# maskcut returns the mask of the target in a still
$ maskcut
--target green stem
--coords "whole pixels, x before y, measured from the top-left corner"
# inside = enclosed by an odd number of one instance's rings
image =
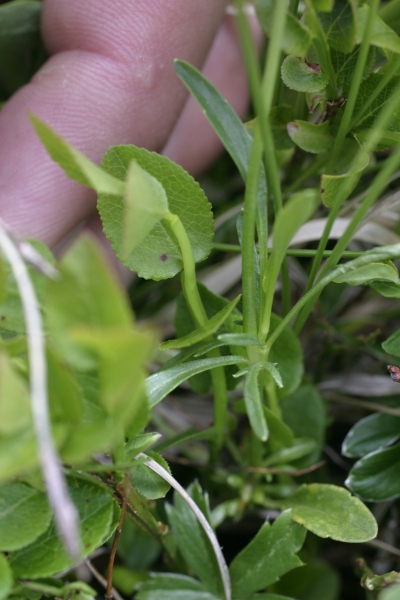
[[[306,17],[307,23],[314,34],[313,43],[318,56],[320,66],[322,70],[328,77],[327,94],[329,99],[335,99],[337,96],[336,75],[331,62],[329,47],[326,40],[324,32],[315,10],[310,0],[306,0],[305,4],[307,8]]]
[[[363,77],[369,49],[373,23],[380,0],[371,0],[370,5],[367,23],[364,35],[357,58],[356,67],[352,79],[350,91],[345,108],[344,112],[335,141],[330,161],[329,162],[327,171],[331,174],[341,152],[344,140],[349,130],[350,122],[353,113],[361,82]]]
[[[365,252],[363,255],[351,261],[351,269],[349,269],[349,262],[345,265],[339,265],[318,281],[296,304],[291,310],[282,320],[267,340],[263,351],[269,352],[271,348],[286,326],[288,326],[293,317],[297,315],[303,307],[320,294],[323,288],[344,272],[349,272],[375,261],[380,261],[389,259],[394,260],[400,257],[400,244],[395,244],[397,245],[382,247]]]
[[[286,249],[286,255],[295,257],[304,258],[312,258],[316,256],[317,250],[301,249]],[[238,253],[242,251],[242,247],[239,245],[220,243],[214,243],[213,248],[214,250],[232,252],[236,252]],[[343,258],[355,258],[364,254],[364,252],[359,252],[345,251],[341,254]],[[324,259],[332,255],[333,250],[325,250],[323,254]],[[268,248],[268,252],[272,252],[273,248]]]
[[[177,215],[168,212],[165,218],[168,222],[179,244],[182,256],[183,264],[182,285],[186,300],[198,327],[206,324],[208,320],[206,312],[202,303],[198,289],[195,270],[195,264],[191,244],[186,231],[181,221]],[[214,395],[214,418],[216,430],[216,438],[214,454],[219,450],[222,444],[225,430],[228,401],[225,372],[223,367],[218,367],[210,371]],[[210,358],[214,358],[220,356],[220,352],[217,347],[206,354]]]

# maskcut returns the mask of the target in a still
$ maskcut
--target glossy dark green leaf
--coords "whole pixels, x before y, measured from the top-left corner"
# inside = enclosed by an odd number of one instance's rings
[[[218,600],[216,596],[206,591],[199,581],[183,575],[170,573],[153,574],[151,579],[139,585],[139,592],[136,596],[137,600]]]
[[[315,484],[302,484],[289,499],[281,502],[282,507],[292,507],[292,519],[299,523],[320,537],[329,537],[338,541],[357,543],[368,541],[377,536],[377,524],[375,518],[365,505],[357,498],[353,496],[345,489],[331,484]]]
[[[170,523],[179,548],[182,555],[189,566],[202,582],[205,589],[209,592],[218,596],[222,594],[223,588],[219,570],[215,555],[209,540],[193,512],[182,498],[176,492],[174,495],[174,506],[166,505],[168,517]]]
[[[251,426],[255,434],[260,440],[265,441],[268,439],[268,428],[263,409],[262,397],[260,391],[259,375],[264,369],[264,363],[255,363],[249,367],[244,384],[244,398],[247,412]]]
[[[287,124],[288,133],[295,144],[303,150],[307,152],[318,154],[329,151],[333,146],[333,139],[329,132],[329,122],[327,121],[321,124],[313,124],[306,121],[297,120]]]
[[[354,3],[347,0],[336,0],[331,12],[321,12],[319,16],[321,24],[325,32],[327,39],[329,45],[334,48],[346,54],[351,52],[356,42],[357,26],[357,11],[355,10]]]
[[[204,326],[198,328],[189,334],[178,339],[165,342],[161,344],[160,349],[181,348],[187,347],[202,341],[217,331],[230,315],[240,300],[241,296],[239,295],[216,314],[208,320]]]
[[[166,482],[163,478],[140,461],[136,461],[136,464],[133,464],[130,470],[130,473],[132,484],[136,490],[147,499],[153,500],[165,497],[170,488],[170,484]],[[157,452],[147,452],[147,455],[158,463],[170,474],[170,470],[168,464]]]
[[[213,222],[211,206],[199,185],[184,169],[164,156],[132,145],[110,147],[102,161],[102,168],[118,180],[125,180],[131,160],[135,160],[140,167],[159,182],[165,191],[170,212],[177,215],[181,220],[191,243],[195,262],[200,262],[207,257],[212,248],[213,230]],[[98,207],[103,224],[104,231],[114,250],[128,268],[138,273],[142,278],[159,280],[172,277],[184,267],[179,245],[166,220],[157,223],[143,242],[132,251],[127,257],[121,256],[123,239],[123,222],[124,204],[123,195],[111,196],[107,194],[99,194]]]
[[[296,467],[303,468],[308,466],[318,461],[320,457],[325,438],[325,433],[327,422],[326,406],[317,389],[310,384],[300,386],[296,391],[289,395],[282,398],[280,405],[283,420],[290,428],[296,438],[312,438],[316,443],[316,448],[309,456],[299,460],[295,463]]]
[[[352,468],[346,481],[346,485],[355,493],[363,499],[367,501],[379,502],[392,499],[400,496],[400,480],[399,476],[400,444],[397,444],[392,447],[378,450],[367,455],[359,460]]]
[[[384,351],[395,356],[400,356],[400,329],[395,332],[386,340],[382,343],[382,347]]]
[[[279,397],[283,397],[293,392],[299,386],[304,372],[302,348],[297,337],[293,332],[291,328],[286,327],[273,346],[269,354],[269,358],[270,362],[276,364],[282,379],[283,388],[277,388],[277,393]],[[276,314],[271,314],[270,334],[276,329],[281,320]]]
[[[5,551],[13,551],[28,545],[36,539],[47,529],[50,524],[52,514],[47,499],[46,494],[20,482],[15,481],[4,485],[0,487],[0,550]]]
[[[11,569],[7,560],[4,554],[0,553],[0,600],[4,600],[8,597],[13,585],[13,575]]]
[[[282,64],[281,71],[282,79],[284,83],[288,88],[301,92],[318,92],[324,89],[328,83],[328,77],[321,70],[318,64],[310,64],[295,56],[290,55],[286,57]]]
[[[247,360],[240,356],[235,356],[226,356],[192,361],[167,370],[158,372],[151,376],[146,381],[146,387],[150,405],[154,406],[179,385],[194,375],[221,366],[241,364]]]
[[[296,554],[301,548],[304,542],[306,532],[303,527],[291,521],[291,510],[281,514],[272,525],[266,522],[253,539],[234,559],[229,568],[232,585],[232,598],[242,600],[249,597],[256,591],[261,590],[275,582],[285,573],[303,564]]]
[[[354,458],[362,457],[364,455],[389,445],[396,441],[400,436],[400,417],[382,413],[377,413],[368,416],[360,420],[351,428],[344,441],[342,447],[342,453],[346,456]]]
[[[69,493],[79,513],[84,556],[89,554],[107,540],[113,531],[112,527],[115,522],[115,517],[119,510],[118,506],[113,498],[111,490],[93,480],[85,479],[69,479]],[[18,551],[10,553],[10,564],[16,577],[25,578],[35,577],[34,578],[51,576],[72,566],[71,559],[67,554],[57,533],[53,522],[45,533],[37,539],[33,543]]]

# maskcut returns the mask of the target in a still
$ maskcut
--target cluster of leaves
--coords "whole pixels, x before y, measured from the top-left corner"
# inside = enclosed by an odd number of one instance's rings
[[[288,579],[284,575],[303,564],[299,556],[308,530],[318,537],[353,543],[367,542],[377,536],[377,520],[361,500],[377,502],[398,499],[399,416],[389,412],[375,414],[356,423],[343,443],[344,456],[357,458],[345,485],[359,497],[321,477],[313,482],[310,475],[321,456],[328,421],[326,404],[315,385],[304,373],[304,358],[298,336],[315,302],[328,285],[368,286],[386,298],[400,298],[400,278],[393,260],[400,258],[400,244],[375,247],[346,262],[338,263],[371,206],[386,189],[387,181],[400,164],[398,147],[378,162],[373,151],[392,148],[400,133],[396,92],[400,38],[377,14],[378,1],[336,0],[307,0],[301,15],[296,2],[256,0],[256,12],[269,38],[265,78],[258,82],[246,22],[238,1],[238,18],[257,116],[249,131],[218,92],[194,67],[177,60],[175,70],[203,109],[246,183],[244,209],[237,214],[237,234],[243,258],[242,295],[230,300],[213,292],[196,280],[196,264],[206,259],[212,250],[214,225],[211,205],[200,186],[184,170],[166,158],[134,146],[112,146],[98,167],[34,115],[30,119],[47,151],[69,177],[96,190],[104,231],[119,259],[142,278],[160,282],[181,272],[182,292],[177,301],[174,338],[163,343],[158,349],[159,369],[147,378],[146,366],[156,351],[156,333],[135,321],[127,299],[93,239],[83,235],[57,264],[58,276],[51,280],[29,267],[44,318],[50,419],[56,449],[64,465],[68,490],[79,514],[82,556],[87,556],[109,539],[127,512],[136,524],[132,537],[141,539],[143,574],[129,565],[130,540],[122,541],[120,556],[124,566],[115,567],[114,583],[127,595],[136,590],[138,600],[202,599],[285,600],[322,597],[337,600],[339,593],[334,571],[313,559]],[[48,477],[40,471],[41,459],[36,442],[38,427],[30,407],[28,339],[18,280],[4,260],[0,270],[0,553],[0,599],[81,596],[89,600],[96,592],[83,582],[66,583],[53,576],[74,566],[58,535],[57,522],[47,500]],[[159,433],[148,432],[156,405],[187,381],[195,394],[213,393],[214,425],[198,432],[190,429],[159,443]],[[161,452],[191,441],[207,441],[207,459],[215,464],[211,487],[216,491],[212,510],[198,483],[185,492],[171,475]],[[330,209],[303,296],[292,307],[286,258],[292,238],[317,212]],[[228,569],[215,543],[215,528],[229,517],[239,520],[249,511],[278,510],[273,524],[265,522],[253,538],[233,559]],[[333,223],[344,202],[359,189],[365,191],[333,252],[317,277]],[[380,593],[383,586],[398,581],[398,574],[379,578],[364,568],[362,584],[382,600],[397,600],[400,590],[393,584]],[[397,331],[382,345],[388,354],[400,356]],[[161,550],[169,572],[147,573]],[[31,9],[39,3],[15,1],[0,10]],[[176,489],[173,505],[152,502],[167,495],[170,484]],[[232,475],[220,452],[228,451],[239,472]],[[46,263],[54,261],[47,249],[35,241],[33,245]],[[276,285],[281,274],[282,302],[277,301]]]

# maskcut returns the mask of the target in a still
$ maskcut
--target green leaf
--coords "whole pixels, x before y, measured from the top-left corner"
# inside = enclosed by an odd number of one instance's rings
[[[313,439],[306,438],[304,439],[296,439],[291,447],[287,448],[283,448],[269,455],[263,462],[263,466],[268,467],[283,464],[290,464],[294,461],[307,456],[315,450],[316,444]]]
[[[329,13],[324,12],[319,15],[320,22],[325,32],[329,46],[334,48],[345,54],[351,52],[356,42],[357,24],[357,20],[358,16],[353,3],[346,0],[335,0],[333,8]]]
[[[0,349],[0,436],[13,434],[26,427],[31,423],[31,418],[30,397],[27,383],[13,366],[12,362],[4,350]]]
[[[389,448],[378,450],[369,454],[357,461],[351,470],[345,483],[351,490],[365,500],[376,502],[390,500],[400,496],[400,480],[398,475],[399,471],[400,451],[400,443]]]
[[[379,596],[379,600],[400,600],[400,585],[390,585],[390,586],[382,591]]]
[[[101,485],[93,479],[73,479],[68,480],[69,493],[79,513],[84,557],[89,554],[107,540],[115,528],[115,517],[119,511],[118,506],[112,495],[112,491]],[[53,524],[35,542],[18,551],[10,553],[10,564],[16,577],[23,578],[34,578],[51,576],[72,566],[70,558],[67,554]]]
[[[207,592],[197,580],[180,574],[170,573],[158,574],[154,573],[149,581],[142,582],[139,586],[139,592],[136,596],[137,600],[217,600],[216,596]]]
[[[132,160],[127,169],[125,203],[124,217],[121,250],[122,256],[126,259],[131,252],[144,241],[153,228],[169,211],[168,200],[164,189],[157,179],[142,169],[136,161]]]
[[[311,35],[307,27],[295,17],[292,13],[288,12],[286,19],[284,34],[281,43],[283,51],[287,54],[292,54],[296,56],[305,57],[311,44]],[[270,37],[272,29],[273,23],[274,0],[256,0],[255,5],[257,17],[266,34]]]
[[[167,370],[156,373],[147,378],[146,383],[147,392],[151,408],[155,405],[179,385],[192,376],[220,366],[233,365],[248,362],[244,357],[232,355],[192,361]]]
[[[282,513],[271,526],[267,521],[262,527],[254,538],[233,560],[229,568],[232,585],[232,598],[242,600],[249,597],[256,591],[261,590],[277,581],[283,574],[303,564],[296,554],[303,545],[306,533],[304,528],[294,523],[291,519],[291,510]]]
[[[385,297],[392,298],[400,298],[400,282],[398,283],[379,281],[375,281],[370,284],[371,289],[372,288],[380,294]]]
[[[50,412],[52,421],[58,420],[61,422],[69,423],[75,426],[81,422],[83,415],[83,403],[81,394],[77,383],[73,376],[72,372],[65,363],[65,361],[54,353],[48,344],[46,350],[48,381],[48,391]]]
[[[399,275],[396,267],[391,263],[381,263],[375,262],[364,266],[350,273],[342,275],[337,278],[335,278],[334,283],[346,283],[353,286],[364,285],[369,285],[370,282],[377,280],[399,283]]]
[[[256,363],[251,365],[246,376],[244,387],[244,398],[247,412],[251,426],[255,434],[260,440],[265,441],[268,439],[268,428],[263,409],[262,398],[260,391],[259,375],[264,369],[264,363]]]
[[[98,193],[116,195],[120,195],[124,194],[124,184],[110,175],[101,168],[91,161],[60,136],[50,127],[33,114],[30,114],[30,119],[38,136],[53,160],[60,165],[68,176],[78,182],[92,188]]]
[[[325,12],[329,12],[332,11],[334,4],[334,0],[311,0],[314,7],[317,11]]]
[[[102,160],[102,168],[116,178],[125,180],[131,160],[135,160],[140,167],[159,182],[166,194],[170,212],[179,216],[188,235],[193,251],[195,263],[205,259],[212,249],[213,225],[211,206],[199,185],[185,170],[165,157],[132,145],[110,147]],[[128,268],[136,272],[143,278],[159,280],[172,277],[184,267],[179,246],[168,222],[163,220],[155,225],[145,240],[126,257],[122,256],[123,232],[122,228],[124,208],[123,194],[115,196],[99,193],[98,207],[103,224],[104,231],[114,250]]]
[[[50,524],[52,514],[47,499],[46,494],[22,483],[18,482],[11,482],[0,487],[0,550],[9,552],[16,550],[28,545],[36,539],[47,529]]]
[[[282,64],[281,71],[282,80],[288,88],[301,92],[319,92],[327,86],[329,80],[327,76],[321,72],[320,65],[308,63],[295,56],[290,55],[286,57]]]
[[[229,345],[233,345],[246,347],[251,346],[263,346],[263,344],[258,340],[257,336],[249,334],[241,333],[228,333],[224,334],[220,334],[217,339]]]
[[[320,560],[311,559],[299,571],[297,577],[290,573],[285,575],[276,585],[276,591],[285,594],[304,600],[339,600],[341,588],[341,579],[339,574],[331,565]]]
[[[327,424],[326,406],[317,389],[311,384],[301,385],[294,393],[286,396],[282,399],[280,405],[283,420],[290,428],[296,438],[312,438],[316,443],[316,448],[309,456],[296,462],[295,466],[299,468],[304,468],[314,463],[319,460],[325,439],[325,432]]]
[[[133,439],[128,442],[125,447],[125,454],[126,460],[131,460],[135,458],[139,453],[144,451],[148,448],[155,444],[162,436],[160,433],[153,432],[155,433],[150,433],[142,434],[137,436]]]
[[[329,537],[338,541],[356,543],[368,541],[377,536],[377,524],[373,515],[368,509],[358,498],[354,497],[345,489],[329,484],[302,484],[289,499],[279,502],[283,508],[292,507],[291,515],[293,520],[302,525],[320,537],[324,538]]]
[[[371,128],[388,101],[398,88],[400,83],[400,77],[396,76],[391,79],[371,104],[361,118],[357,122],[357,128]],[[384,75],[379,73],[371,73],[368,78],[361,82],[354,109],[354,115],[357,115],[366,101],[383,79]],[[386,127],[387,130],[396,132],[400,130],[400,102],[394,113],[389,123]]]
[[[389,445],[396,441],[400,436],[400,417],[382,413],[377,413],[368,416],[360,420],[351,428],[344,441],[342,447],[342,453],[346,456],[353,458],[357,458],[374,451]]]
[[[275,148],[278,150],[287,150],[293,148],[293,143],[289,136],[287,129],[287,125],[292,121],[294,116],[293,107],[289,105],[279,105],[271,108],[270,115],[270,122]]]
[[[400,53],[400,38],[393,29],[386,24],[377,14],[375,14],[370,39],[370,44],[377,46],[377,47],[397,53]],[[364,3],[361,7],[358,8],[357,15],[358,25],[357,38],[357,42],[361,43],[365,34],[366,26],[370,9],[368,5]]]
[[[279,594],[271,594],[267,593],[265,594],[256,594],[250,597],[249,600],[295,600],[292,598],[287,597],[289,596],[283,596]]]
[[[272,410],[265,406],[263,406],[264,413],[267,420],[269,432],[269,437],[268,442],[271,452],[276,452],[284,448],[287,448],[293,446],[294,442],[293,434],[291,430]]]
[[[395,332],[386,340],[382,343],[382,347],[384,351],[395,356],[400,356],[400,329]]]
[[[333,145],[333,139],[329,132],[329,121],[317,125],[304,121],[296,120],[287,124],[287,131],[293,142],[303,150],[307,152],[318,154],[329,151]]]
[[[6,297],[7,291],[7,270],[6,265],[4,259],[0,255],[0,306],[4,302]]]
[[[184,348],[204,340],[212,334],[216,332],[226,320],[232,312],[238,303],[242,295],[238,295],[238,296],[212,317],[208,320],[206,324],[198,328],[189,334],[175,340],[168,341],[161,344],[160,349],[164,350],[172,348]]]
[[[13,583],[13,576],[8,562],[4,554],[0,554],[0,600],[6,599],[11,591]]]
[[[387,149],[397,145],[400,143],[400,131],[392,131],[384,130],[380,132],[379,142],[375,145],[375,150],[379,150],[379,151]],[[354,133],[361,142],[363,142],[368,138],[370,134],[370,129],[364,128],[366,129],[355,129]]]
[[[195,515],[183,499],[175,492],[174,497],[174,506],[166,505],[166,509],[169,521],[178,544],[180,551],[186,562],[203,583],[205,589],[213,594],[220,596],[223,592],[222,583],[218,566],[211,544],[202,527],[199,523]]]
[[[136,490],[138,492],[146,498],[152,500],[164,498],[170,488],[170,484],[165,481],[162,477],[140,461],[134,461],[137,463],[132,465],[130,472],[132,484]],[[158,463],[169,473],[171,473],[168,463],[157,452],[147,452],[148,456],[150,457]]]
[[[348,94],[355,72],[360,46],[356,46],[352,52],[345,54],[333,48],[330,48],[330,53],[332,65],[336,74],[337,83],[343,86],[343,92],[345,96]],[[374,65],[376,56],[376,51],[374,47],[370,47],[365,65],[362,79],[365,79],[370,73]]]
[[[286,327],[273,346],[269,354],[269,358],[271,363],[277,364],[283,385],[282,389],[277,389],[278,396],[282,398],[296,390],[300,383],[304,372],[302,349],[299,340],[290,327]],[[281,321],[281,318],[274,314],[271,314],[270,331],[270,335],[275,330]]]

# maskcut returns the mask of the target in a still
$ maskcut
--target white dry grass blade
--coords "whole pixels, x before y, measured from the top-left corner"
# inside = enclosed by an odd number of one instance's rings
[[[214,551],[218,564],[224,589],[225,600],[231,600],[231,586],[228,568],[217,539],[211,527],[203,513],[181,485],[177,481],[175,478],[158,463],[143,453],[141,453],[135,458],[145,458],[144,464],[158,474],[174,488],[188,505],[194,513],[209,539]]]
[[[391,245],[399,242],[400,238],[392,231],[376,223],[367,223],[361,226],[355,234],[353,239],[371,243],[375,245]],[[326,219],[313,219],[301,227],[291,241],[290,246],[317,240],[321,238],[326,223]],[[339,218],[335,220],[328,239],[338,239],[343,235],[349,224],[351,219],[347,218]]]
[[[43,473],[49,501],[54,513],[56,525],[62,539],[72,559],[77,562],[81,556],[80,548],[79,521],[76,509],[69,496],[59,457],[55,448],[51,432],[47,393],[47,369],[45,353],[44,335],[41,316],[35,292],[28,271],[15,243],[7,232],[4,224],[0,223],[0,248],[10,265],[19,291],[26,323],[32,411],[33,421],[38,445],[39,459]]]

